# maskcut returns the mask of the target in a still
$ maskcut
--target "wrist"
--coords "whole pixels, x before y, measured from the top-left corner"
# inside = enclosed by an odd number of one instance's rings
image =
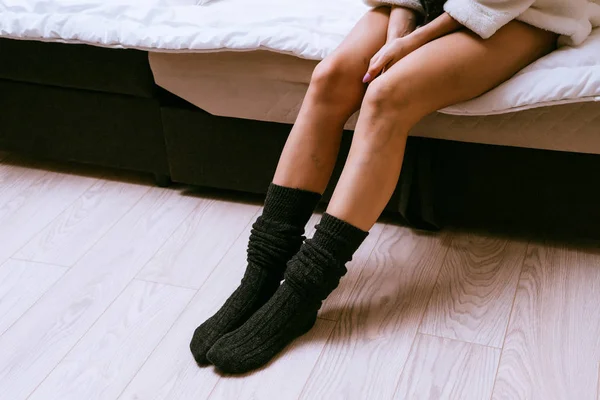
[[[392,6],[391,9],[390,19],[398,19],[416,23],[420,15],[419,12],[413,9],[402,6]]]
[[[409,26],[399,26],[401,27],[396,27],[388,29],[387,38],[387,42],[397,39],[406,37],[413,33],[414,30],[415,29]]]
[[[431,36],[427,29],[423,29],[423,27],[419,27],[419,28],[410,33],[409,38],[411,42],[425,44],[431,40]]]
[[[410,34],[412,40],[421,45],[425,44],[440,37],[456,31],[462,27],[462,25],[456,21],[446,13],[445,13],[440,16],[426,25],[420,27]]]
[[[415,30],[418,20],[418,13],[411,9],[399,6],[394,6],[391,10],[387,37],[388,41],[408,35]]]
[[[409,34],[405,36],[394,39],[402,43],[402,47],[408,52],[412,52],[416,50],[424,44],[417,34],[416,36],[416,31],[414,31]]]

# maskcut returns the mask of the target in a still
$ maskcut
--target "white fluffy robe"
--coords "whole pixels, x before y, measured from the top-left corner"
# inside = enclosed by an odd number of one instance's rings
[[[577,45],[583,42],[589,35],[593,27],[600,27],[600,0],[448,0],[444,6],[444,10],[459,22],[485,39],[491,37],[496,31],[509,22],[516,19],[537,27],[560,34],[560,44]],[[364,0],[368,4],[374,6],[386,4],[404,6],[423,12],[416,0]]]
[[[417,11],[422,14],[424,14],[424,10],[419,0],[363,0],[368,5],[374,7],[385,5],[396,6],[400,6],[411,9]]]

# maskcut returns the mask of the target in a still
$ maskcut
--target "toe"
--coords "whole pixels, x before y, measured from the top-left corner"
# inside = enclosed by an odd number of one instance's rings
[[[232,352],[228,351],[226,346],[220,344],[221,340],[214,344],[207,353],[206,357],[210,363],[211,363],[218,369],[222,372],[232,374],[241,373],[245,371],[239,371],[239,363],[232,356]]]
[[[197,328],[190,343],[190,350],[196,362],[200,366],[206,366],[210,364],[209,360],[207,359],[206,354],[210,346],[203,340],[204,336]]]

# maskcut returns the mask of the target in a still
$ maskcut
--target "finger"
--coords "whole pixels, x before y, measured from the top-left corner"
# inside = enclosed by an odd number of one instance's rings
[[[386,53],[381,55],[377,60],[370,65],[366,74],[363,79],[363,82],[366,83],[370,82],[381,73],[384,67],[388,64],[391,59],[390,55]]]
[[[379,60],[380,57],[381,59],[381,55],[385,52],[385,48],[381,48],[370,60],[369,65],[370,66]]]
[[[383,71],[382,73],[388,70],[399,61],[402,58],[394,57],[384,66]]]
[[[370,82],[381,73],[381,71],[386,62],[385,63],[386,58],[386,54],[381,54],[380,56],[372,60],[363,79],[363,82],[366,83]]]
[[[373,65],[376,65],[380,60],[383,54],[387,53],[386,52],[387,47],[385,46],[384,46],[370,59],[367,71],[363,79],[363,83],[367,83],[374,79],[375,75],[371,75],[369,72]]]

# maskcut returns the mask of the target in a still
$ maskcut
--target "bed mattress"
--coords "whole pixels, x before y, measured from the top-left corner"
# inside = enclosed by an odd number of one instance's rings
[[[179,55],[151,54],[150,59],[157,83],[191,103],[214,115],[283,123],[294,123],[316,62],[264,51],[246,53],[184,54]],[[469,116],[444,113],[435,113],[426,118],[412,130],[411,135],[417,136],[477,143],[600,154],[600,102],[581,102],[561,104],[557,102],[553,107],[533,107],[509,113],[498,113],[493,115]],[[353,129],[356,122],[357,114],[348,121],[346,128]]]

